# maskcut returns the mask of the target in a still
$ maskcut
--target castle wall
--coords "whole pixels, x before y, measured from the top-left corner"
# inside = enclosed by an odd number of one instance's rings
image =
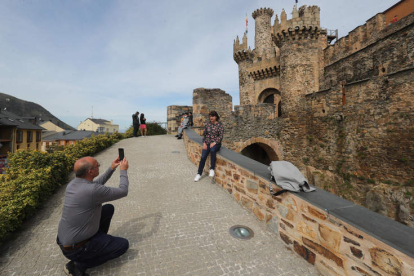
[[[322,275],[400,275],[405,276],[412,275],[414,270],[414,259],[396,243],[413,243],[404,234],[409,233],[406,226],[397,225],[385,218],[378,218],[377,214],[363,209],[333,195],[328,195],[320,190],[313,192],[316,197],[307,197],[302,194],[288,193],[276,197],[269,194],[269,180],[232,160],[222,156],[219,151],[217,158],[214,181],[218,186],[222,188],[241,205],[257,217],[267,229],[278,236],[291,251],[297,254],[316,267]],[[193,140],[185,132],[184,141],[188,158],[197,166],[201,156],[202,146]],[[368,224],[373,224],[382,230],[387,227],[393,231],[385,236],[379,235],[377,229],[369,231]],[[399,235],[395,233],[402,233],[398,238],[392,237],[394,244],[385,239],[391,235]],[[363,214],[363,218],[359,221],[348,218],[353,216],[358,217],[358,212]],[[313,201],[316,198],[325,200],[323,207]],[[337,216],[334,210],[324,209],[324,208],[335,208],[342,209]],[[352,208],[354,212],[347,216],[344,212],[349,212]],[[273,189],[279,190],[273,183]],[[365,220],[373,222],[363,224]],[[205,168],[206,173],[209,168]]]
[[[222,121],[225,126],[228,124],[228,119],[230,118],[232,110],[232,97],[220,89],[212,89],[198,88],[193,90],[193,109],[194,111],[193,116],[194,128],[198,130],[199,134],[201,134],[203,130],[205,125],[209,120],[208,115],[210,111],[214,110],[218,113],[220,117],[220,121]]]
[[[172,105],[167,107],[167,133],[170,134],[177,134],[178,128],[180,126],[181,122],[181,115],[186,112],[192,112],[192,107],[190,106],[184,106]]]
[[[412,100],[414,96],[414,67],[412,69],[388,75],[386,80],[380,77],[342,86],[337,86],[328,91],[315,94],[306,98],[306,104],[309,108],[309,124],[306,132],[308,139],[308,149],[305,155],[310,157],[310,164],[319,168],[328,168],[333,165],[338,172],[353,174],[360,177],[403,183],[414,175],[414,166],[410,160],[414,160],[414,144],[412,140],[414,133],[414,128],[412,124],[414,120],[414,104]]]
[[[252,95],[251,91],[254,91],[254,80],[250,73],[249,69],[251,65],[252,61],[250,60],[246,60],[239,62],[239,82],[240,100],[240,104],[242,105],[246,105],[254,103],[254,94]]]
[[[325,67],[325,78],[323,88],[328,88],[342,82],[347,83],[378,76],[384,76],[412,66],[414,62],[414,13],[400,21],[382,30],[369,40],[370,44],[365,43],[361,49],[353,51],[350,48],[343,45],[336,45],[329,47],[325,50],[325,57],[328,61],[329,65]],[[330,56],[332,51],[342,55],[341,58]]]

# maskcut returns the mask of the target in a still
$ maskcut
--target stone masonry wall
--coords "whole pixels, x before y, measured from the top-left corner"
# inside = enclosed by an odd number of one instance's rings
[[[177,134],[178,128],[180,126],[182,114],[186,112],[192,112],[192,106],[183,106],[173,105],[167,107],[167,133],[170,134]]]
[[[249,210],[275,234],[285,243],[286,248],[295,252],[311,264],[315,265],[322,275],[395,275],[409,276],[414,274],[414,260],[401,252],[385,244],[376,238],[341,220],[331,215],[291,193],[287,193],[277,197],[270,196],[268,189],[268,180],[259,177],[223,157],[218,154],[217,159],[215,182],[231,195],[240,205]],[[194,164],[198,165],[202,149],[200,145],[189,139],[185,133],[184,140],[188,157]],[[274,189],[278,189],[275,185]]]
[[[205,125],[209,120],[208,115],[210,111],[214,110],[218,113],[220,117],[220,122],[221,120],[226,127],[226,122],[231,115],[232,109],[232,97],[220,89],[211,89],[199,88],[193,90],[193,108],[194,112],[193,116],[194,126],[195,129],[202,133]]]
[[[271,24],[271,18],[273,15],[273,10],[269,8],[262,8],[253,12],[252,16],[255,20],[255,50],[257,55],[262,57],[266,57],[272,53]]]
[[[339,168],[339,172],[354,174],[355,176],[395,182],[401,184],[414,176],[414,144],[412,140],[414,133],[414,105],[413,101],[414,93],[414,69],[408,70],[382,77],[374,78],[352,84],[337,86],[326,92],[316,93],[307,97],[307,106],[309,106],[309,124],[306,132],[308,148],[305,155],[310,158],[309,164],[321,169],[333,165]]]
[[[352,42],[342,45],[339,40],[336,44],[325,49],[325,60],[328,65],[325,67],[324,82],[321,89],[326,89],[339,84],[349,83],[368,78],[380,76],[386,77],[389,74],[414,66],[414,13],[400,21],[371,34],[367,38],[362,34],[357,35],[351,32],[348,39]],[[364,25],[365,30],[368,27]]]

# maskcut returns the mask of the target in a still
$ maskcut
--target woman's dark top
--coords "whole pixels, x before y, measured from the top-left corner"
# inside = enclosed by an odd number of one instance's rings
[[[141,123],[142,125],[146,125],[146,120],[144,117],[142,120],[141,118]]]
[[[189,125],[192,126],[193,126],[193,115],[190,115],[189,118]]]
[[[222,123],[220,122],[218,122],[215,124],[208,122],[205,127],[203,135],[204,136],[203,143],[209,144],[214,142],[217,144],[221,143],[221,142],[223,138],[224,131],[224,127]]]

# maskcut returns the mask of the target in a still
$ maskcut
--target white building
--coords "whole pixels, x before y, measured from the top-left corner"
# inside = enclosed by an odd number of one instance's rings
[[[113,120],[109,121],[103,119],[99,119],[89,118],[79,124],[78,126],[78,130],[83,130],[94,131],[100,133],[106,133],[106,132],[110,133],[119,132],[119,125],[113,124]]]

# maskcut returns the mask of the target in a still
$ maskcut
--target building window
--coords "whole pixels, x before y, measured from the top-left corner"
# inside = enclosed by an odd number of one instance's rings
[[[19,143],[23,142],[23,131],[17,131],[16,136],[16,142]]]
[[[27,143],[29,143],[33,141],[33,132],[31,131],[27,131]]]
[[[16,147],[17,151],[18,150],[20,149],[20,145],[18,144]]]
[[[109,128],[106,128],[106,132],[109,132]]]
[[[105,128],[103,127],[99,127],[98,130],[99,133],[103,133],[105,130]]]
[[[39,131],[37,132],[36,133],[36,142],[40,142],[41,140],[41,132]]]
[[[30,143],[27,143],[27,149],[30,149]]]
[[[39,150],[39,143],[36,143],[36,150]]]

